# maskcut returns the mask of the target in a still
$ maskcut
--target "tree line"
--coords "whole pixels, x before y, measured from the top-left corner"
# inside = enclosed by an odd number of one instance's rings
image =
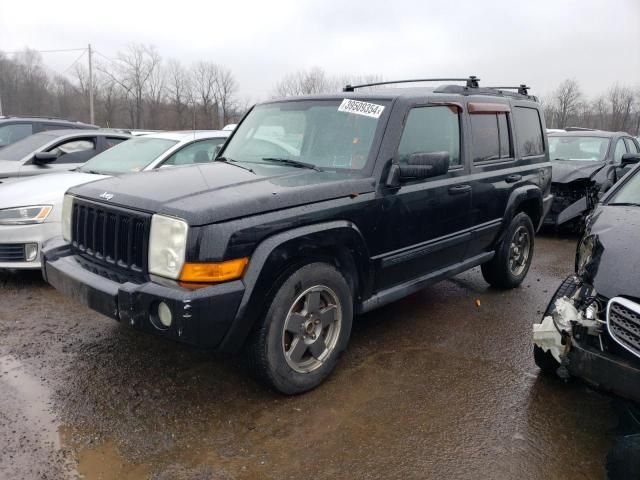
[[[95,114],[95,123],[107,127],[147,129],[216,129],[238,121],[250,106],[250,102],[240,96],[238,83],[230,69],[213,61],[200,61],[187,65],[175,59],[163,59],[154,46],[133,44],[111,58],[95,54],[93,82]],[[46,67],[40,54],[34,50],[26,49],[22,52],[10,56],[0,51],[0,104],[5,115],[47,115],[89,121],[89,77],[87,67],[77,61],[70,77],[56,73]],[[576,79],[566,79],[549,95],[541,97],[548,128],[579,127],[626,131],[635,135],[640,134],[640,88],[617,84],[612,86],[605,92],[592,98],[587,98]],[[286,74],[271,88],[270,96],[277,97],[338,92],[347,84],[371,83],[384,80],[381,75],[329,75],[321,68],[315,67]]]
[[[611,86],[607,91],[589,99],[583,92],[578,82],[574,79],[566,79],[549,95],[541,98],[544,108],[547,128],[581,127],[613,131],[624,131],[636,136],[640,134],[640,87],[633,88],[629,86],[618,84]]]
[[[238,96],[238,84],[232,72],[224,66],[211,61],[199,61],[187,66],[174,59],[164,60],[153,46],[134,44],[112,58],[94,54],[93,81],[95,123],[105,127],[143,129],[218,129],[229,123],[237,122],[248,108],[248,102]],[[26,48],[24,51],[10,56],[0,52],[0,103],[4,115],[43,115],[89,121],[89,77],[87,65],[75,64],[70,76],[61,75],[46,68],[40,53]]]

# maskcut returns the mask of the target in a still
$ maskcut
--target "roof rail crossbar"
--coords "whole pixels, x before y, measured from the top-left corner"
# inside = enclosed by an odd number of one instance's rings
[[[346,85],[343,89],[344,92],[353,92],[355,89],[376,86],[394,84],[409,83],[426,82],[457,81],[466,82],[466,86],[470,88],[478,88],[480,79],[473,75],[466,78],[441,78],[419,79],[415,79],[391,81],[387,81],[356,85]]]
[[[512,86],[486,87],[484,88],[488,88],[498,90],[517,90],[518,93],[522,95],[528,95],[528,91],[531,87],[528,86],[524,84],[522,84],[518,86]]]

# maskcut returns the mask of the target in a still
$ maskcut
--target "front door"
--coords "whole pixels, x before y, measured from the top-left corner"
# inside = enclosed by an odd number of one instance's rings
[[[377,291],[438,271],[461,262],[470,234],[471,187],[466,184],[467,168],[461,154],[461,115],[457,106],[434,106],[417,106],[410,109],[405,119],[404,129],[394,161],[401,164],[407,162],[409,156],[416,153],[448,152],[450,160],[449,170],[446,174],[426,179],[404,182],[396,189],[388,189],[383,198],[378,233],[382,253],[374,257],[377,263]]]
[[[71,170],[80,166],[99,152],[96,136],[87,136],[65,140],[45,150],[47,152],[57,154],[57,158],[53,162],[43,165],[36,164],[33,160],[27,160],[20,170],[20,176],[26,176],[37,175],[47,173],[56,173]]]

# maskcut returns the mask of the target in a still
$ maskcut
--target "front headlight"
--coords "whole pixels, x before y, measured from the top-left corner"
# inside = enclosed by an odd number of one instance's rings
[[[4,209],[0,209],[0,225],[14,225],[35,224],[44,222],[52,210],[52,206],[48,205],[40,205],[38,206],[29,206]]]
[[[73,200],[74,196],[66,194],[63,199],[62,214],[62,235],[65,241],[71,242],[72,232],[72,222]]]
[[[152,217],[149,243],[148,264],[149,272],[164,277],[174,279],[178,279],[184,264],[188,231],[188,226],[186,222],[176,218],[156,214]]]
[[[585,268],[591,260],[593,255],[594,245],[594,237],[589,235],[584,237],[580,243],[577,250],[576,259],[576,271],[579,275],[583,274]]]

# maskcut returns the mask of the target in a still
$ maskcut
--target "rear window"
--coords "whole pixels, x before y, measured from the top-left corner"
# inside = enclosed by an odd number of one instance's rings
[[[0,126],[0,147],[6,146],[24,138],[32,134],[32,125],[28,123],[22,123],[18,124],[14,124],[4,125]]]
[[[473,141],[473,158],[474,162],[479,162],[506,159],[511,157],[511,145],[508,122],[506,113],[478,113],[470,116],[471,122]]]
[[[534,156],[544,154],[544,144],[542,127],[539,112],[535,108],[519,107],[515,107],[513,114],[514,118],[518,147],[522,156]]]

